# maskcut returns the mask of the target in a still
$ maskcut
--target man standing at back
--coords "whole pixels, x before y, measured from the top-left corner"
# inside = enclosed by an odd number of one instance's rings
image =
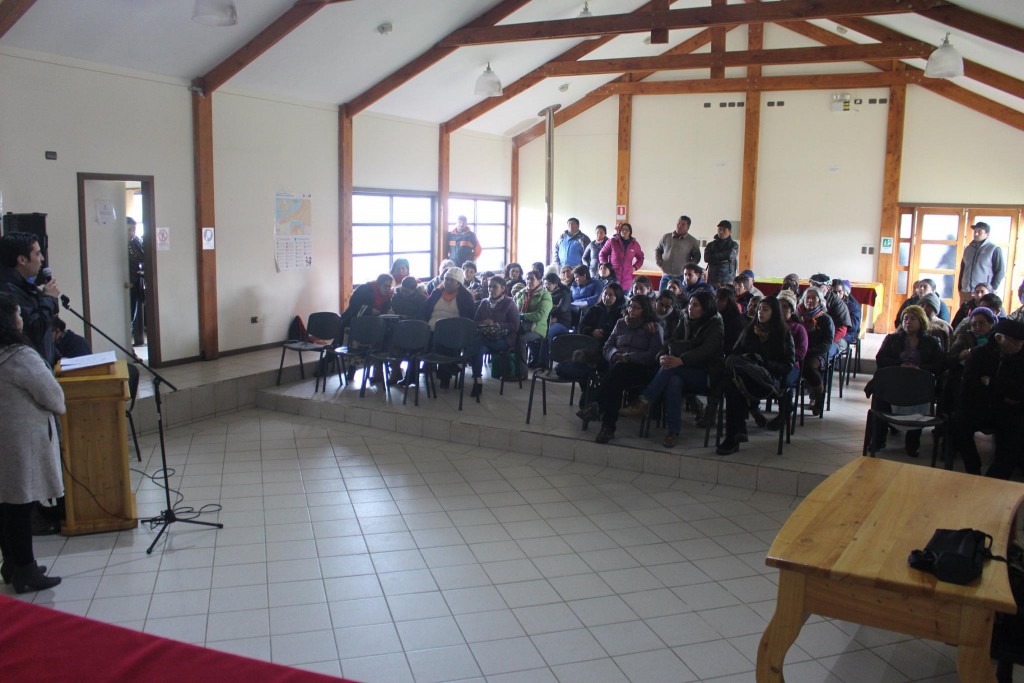
[[[988,241],[990,226],[982,221],[970,226],[973,230],[973,241],[965,248],[961,265],[959,281],[960,301],[965,301],[973,296],[973,290],[976,285],[984,283],[988,285],[993,292],[998,292],[1005,272],[1005,268],[1002,250],[995,244]]]
[[[699,263],[701,259],[700,242],[689,233],[691,221],[688,216],[683,215],[678,219],[675,231],[667,233],[663,236],[655,251],[657,265],[664,271],[660,282],[659,291],[664,291],[670,280],[681,278],[686,265],[690,263]]]
[[[61,293],[55,280],[51,279],[41,286],[37,286],[36,280],[43,266],[43,257],[38,239],[33,233],[12,232],[0,238],[0,290],[12,294],[18,302],[23,323],[23,333],[48,364],[52,367],[58,359],[53,331],[54,321],[59,311],[59,298]]]
[[[466,261],[475,260],[479,257],[482,248],[476,235],[469,229],[466,216],[460,215],[457,219],[457,224],[453,230],[448,232],[448,259],[454,262],[457,267],[461,268]]]
[[[588,236],[581,232],[579,226],[579,219],[572,217],[567,220],[567,230],[563,233],[555,247],[554,262],[555,266],[570,266],[574,268],[583,263],[583,255],[591,240]]]

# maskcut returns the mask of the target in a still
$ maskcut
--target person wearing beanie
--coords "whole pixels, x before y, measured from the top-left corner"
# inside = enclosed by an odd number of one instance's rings
[[[940,341],[943,353],[944,353],[950,348],[953,331],[950,324],[938,317],[937,313],[940,306],[940,299],[936,293],[932,292],[923,296],[920,305],[925,311],[929,321],[927,333]]]
[[[1024,323],[1014,320],[1002,319],[993,328],[993,342],[976,347],[970,351],[965,365],[959,403],[954,413],[953,430],[954,445],[963,458],[967,473],[981,474],[981,464],[974,438],[974,432],[983,431],[993,433],[995,444],[994,458],[985,476],[1009,480],[1024,455],[1024,360]]]
[[[430,293],[424,306],[422,317],[428,324],[432,332],[440,319],[459,317],[473,320],[476,312],[474,298],[464,285],[465,273],[462,268],[451,267],[444,274],[443,284]],[[442,387],[448,390],[454,369],[450,366],[440,366],[436,372]],[[434,340],[435,347],[443,349],[443,340]]]

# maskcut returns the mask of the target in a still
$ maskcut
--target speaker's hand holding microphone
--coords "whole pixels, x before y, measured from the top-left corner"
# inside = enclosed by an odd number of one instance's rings
[[[37,284],[41,286],[42,292],[47,296],[63,299],[61,292],[53,277],[51,269],[47,267],[41,270],[39,275],[36,280]]]

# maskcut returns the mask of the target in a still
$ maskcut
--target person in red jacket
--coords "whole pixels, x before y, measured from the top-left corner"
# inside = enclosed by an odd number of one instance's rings
[[[623,223],[620,227],[618,234],[608,239],[599,256],[601,263],[610,263],[617,276],[619,284],[627,291],[631,288],[635,271],[641,268],[644,262],[644,254],[638,242],[632,235],[632,226],[628,223]]]

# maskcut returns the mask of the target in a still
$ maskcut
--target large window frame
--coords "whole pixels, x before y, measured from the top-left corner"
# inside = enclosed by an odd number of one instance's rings
[[[445,231],[450,232],[456,227],[458,215],[465,215],[470,229],[477,234],[482,250],[481,255],[477,261],[478,270],[482,272],[489,270],[496,272],[503,270],[510,258],[511,228],[511,198],[507,197],[453,193],[449,195],[447,216],[449,223]],[[495,245],[494,236],[501,235],[501,245]]]
[[[352,260],[353,286],[369,281],[381,273],[389,272],[395,258],[407,258],[410,262],[412,275],[422,279],[433,275],[436,267],[436,241],[438,218],[438,201],[436,193],[395,190],[369,189],[354,189],[352,201]],[[382,231],[386,230],[387,240],[380,239],[380,249],[361,249],[374,229]],[[414,208],[425,199],[430,207],[417,216]],[[417,243],[415,248],[409,248],[410,237]]]

